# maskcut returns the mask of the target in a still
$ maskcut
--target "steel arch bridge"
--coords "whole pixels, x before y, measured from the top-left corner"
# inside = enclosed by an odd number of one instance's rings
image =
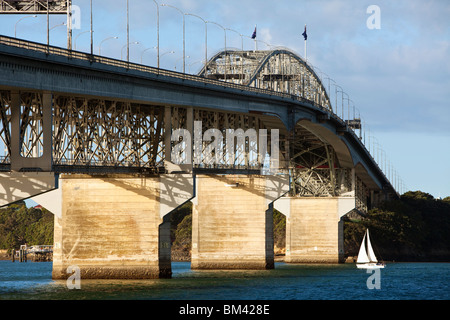
[[[369,190],[378,190],[384,184],[391,185],[353,130],[350,122],[339,118],[332,108],[329,95],[317,74],[301,57],[286,49],[255,51],[222,51],[214,55],[197,76],[179,73],[25,41],[2,37],[4,67],[0,92],[0,171],[11,172],[11,154],[30,161],[39,156],[49,156],[52,171],[59,173],[82,172],[162,172],[169,147],[171,128],[188,128],[188,122],[202,121],[203,129],[220,128],[223,135],[228,128],[265,130],[280,129],[280,163],[291,172],[291,196],[327,197],[344,195],[354,191],[363,210],[367,207]],[[241,161],[238,165],[245,169],[260,169],[261,162],[251,166]],[[32,166],[24,164],[21,170],[29,170]],[[29,77],[30,72],[34,72],[34,78]],[[246,150],[237,151],[244,155]]]
[[[245,51],[231,50],[221,51],[215,54],[202,69],[198,75],[208,78],[226,81],[251,87],[270,90],[294,95],[314,102],[332,112],[332,108],[328,94],[321,80],[311,66],[306,63],[302,58],[293,52],[287,49],[277,49],[273,50],[251,50]]]

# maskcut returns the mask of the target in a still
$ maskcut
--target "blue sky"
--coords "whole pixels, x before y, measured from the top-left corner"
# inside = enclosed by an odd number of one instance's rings
[[[264,42],[274,46],[284,46],[304,56],[303,27],[308,24],[307,60],[327,77],[332,78],[348,95],[364,119],[366,138],[371,134],[408,190],[421,190],[437,197],[450,196],[450,19],[450,1],[391,0],[280,0],[276,1],[256,0],[155,0],[160,4],[164,3],[179,8],[182,12],[194,14],[244,35],[244,49],[254,49],[254,43],[249,38],[257,24],[258,49],[268,49]],[[114,58],[126,58],[126,0],[93,0],[94,40],[94,52],[98,53],[100,41],[115,36],[120,38],[103,41],[101,48],[102,54]],[[130,46],[130,61],[156,66],[156,4],[151,0],[130,0],[130,42],[140,42]],[[173,8],[159,6],[161,68],[182,71],[182,15]],[[14,36],[15,26],[18,38],[46,43],[46,15],[18,20],[24,16],[12,15],[1,15],[0,20],[1,35]],[[196,17],[185,15],[186,37],[186,72],[196,73],[200,69],[205,51],[204,23]],[[77,50],[90,52],[90,29],[90,0],[73,0],[73,4],[80,8],[80,28],[72,31]],[[224,31],[218,26],[208,23],[208,57],[224,48]],[[63,25],[52,29],[50,39],[52,45],[66,47],[66,30]],[[366,22],[372,15],[366,10],[372,4],[380,8],[380,29],[369,29]],[[236,32],[227,31],[227,47],[241,49],[241,38]],[[50,28],[66,21],[65,15],[50,17]],[[334,89],[332,85],[331,97],[334,102]]]

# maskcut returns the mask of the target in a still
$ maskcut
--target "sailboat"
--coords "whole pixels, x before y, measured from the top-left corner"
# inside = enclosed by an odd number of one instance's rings
[[[358,255],[356,264],[357,268],[364,269],[369,269],[382,268],[386,267],[384,263],[379,263],[372,248],[369,235],[369,230],[367,229],[365,234],[364,235]]]

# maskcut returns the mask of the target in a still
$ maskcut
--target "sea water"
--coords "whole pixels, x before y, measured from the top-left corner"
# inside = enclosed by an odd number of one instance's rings
[[[353,264],[319,265],[307,265],[276,263],[273,270],[243,271],[192,271],[188,262],[172,262],[172,279],[134,280],[80,280],[79,290],[69,285],[68,281],[58,280],[51,280],[52,262],[22,262],[0,261],[0,300],[63,300],[68,299],[109,300],[113,299],[128,300],[290,300],[448,300],[450,296],[450,263],[388,263],[386,267],[378,272],[359,269]]]

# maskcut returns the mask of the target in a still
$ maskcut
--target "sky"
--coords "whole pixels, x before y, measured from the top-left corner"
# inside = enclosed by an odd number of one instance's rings
[[[378,160],[391,177],[395,171],[395,180],[402,190],[420,190],[442,198],[450,195],[450,18],[450,1],[446,0],[313,0],[156,0],[159,9],[160,67],[182,72],[183,50],[183,16],[185,24],[186,73],[198,73],[205,55],[205,24],[200,18],[207,21],[207,53],[209,57],[226,47],[240,49],[254,49],[255,43],[249,38],[257,27],[257,49],[268,49],[272,47],[285,47],[305,57],[305,44],[302,34],[307,24],[307,59],[318,73],[329,92],[333,105],[335,100],[335,82],[346,94],[346,103],[355,107],[363,120],[365,141],[370,150],[378,150]],[[93,0],[93,52],[98,55],[101,43],[101,54],[116,59],[126,59],[126,0]],[[154,0],[129,0],[130,61],[155,66],[157,62],[157,7]],[[24,15],[0,15],[0,34],[43,43],[47,42],[47,29],[46,16],[28,17],[19,21]],[[90,0],[73,0],[74,10],[73,48],[90,53]],[[66,21],[65,15],[51,15],[50,20],[50,44],[67,48],[67,30],[61,23]],[[337,111],[342,107],[338,99]],[[233,29],[226,31],[226,39],[223,28]]]

